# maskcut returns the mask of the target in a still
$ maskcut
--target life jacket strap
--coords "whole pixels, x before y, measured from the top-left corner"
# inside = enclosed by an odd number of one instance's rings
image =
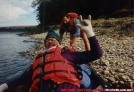
[[[40,77],[51,73],[62,72],[68,73],[68,71],[66,70],[51,70],[53,71],[49,71],[42,73],[38,74],[34,77],[32,81],[33,81],[38,78],[40,78]],[[75,72],[70,71],[70,75],[71,74],[77,75]]]
[[[56,62],[61,62],[65,63],[65,61],[59,60],[53,60],[51,61],[43,63],[46,64],[44,65]]]

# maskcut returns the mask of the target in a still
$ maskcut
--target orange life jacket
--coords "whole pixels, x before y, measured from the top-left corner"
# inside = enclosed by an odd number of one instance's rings
[[[61,49],[63,48],[59,47],[54,47],[56,48],[51,48],[47,50],[45,55],[44,56],[42,55],[44,54],[39,54],[39,55],[35,60],[33,64],[33,72],[32,79],[31,92],[37,92],[38,88],[38,86],[37,85],[40,80],[40,77],[37,75],[40,75],[42,72],[40,71],[43,71],[43,74],[42,76],[43,80],[48,80],[50,79],[55,82],[59,84],[65,82],[67,82],[75,85],[79,87],[80,87],[80,80],[76,77],[76,73],[77,73],[76,69],[75,69],[73,64],[61,56]],[[43,56],[44,58],[44,59],[43,61]],[[43,70],[42,69],[43,66]]]
[[[70,20],[69,23],[70,21],[68,29],[66,30],[63,25],[63,22],[61,22],[61,25],[66,31],[71,32],[73,31],[73,26],[74,18],[75,20],[78,16],[78,14],[71,12],[67,14],[70,16]]]

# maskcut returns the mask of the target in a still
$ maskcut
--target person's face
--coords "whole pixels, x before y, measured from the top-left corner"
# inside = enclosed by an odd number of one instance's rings
[[[65,26],[68,26],[69,24],[70,18],[64,17],[63,17],[62,21]]]
[[[59,46],[60,45],[58,41],[54,38],[48,38],[45,42],[45,46],[47,49],[52,47],[55,46]]]

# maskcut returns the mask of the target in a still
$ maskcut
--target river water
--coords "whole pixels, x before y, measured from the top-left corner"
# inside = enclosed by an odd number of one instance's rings
[[[33,40],[29,37],[23,36],[18,36],[17,34],[21,32],[0,32],[0,84],[1,84],[13,78],[18,76],[24,72],[30,65],[32,62],[31,60],[24,57],[21,57],[19,53],[17,52],[25,51],[31,49],[32,49],[32,45],[34,45],[34,43],[32,42],[24,43],[23,40]]]

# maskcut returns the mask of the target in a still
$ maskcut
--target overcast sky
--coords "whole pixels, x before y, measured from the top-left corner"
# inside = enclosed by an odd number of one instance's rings
[[[25,25],[36,25],[38,24],[36,18],[36,13],[34,13],[34,8],[31,7],[31,2],[34,0],[0,0],[0,27],[6,26],[10,26]]]

